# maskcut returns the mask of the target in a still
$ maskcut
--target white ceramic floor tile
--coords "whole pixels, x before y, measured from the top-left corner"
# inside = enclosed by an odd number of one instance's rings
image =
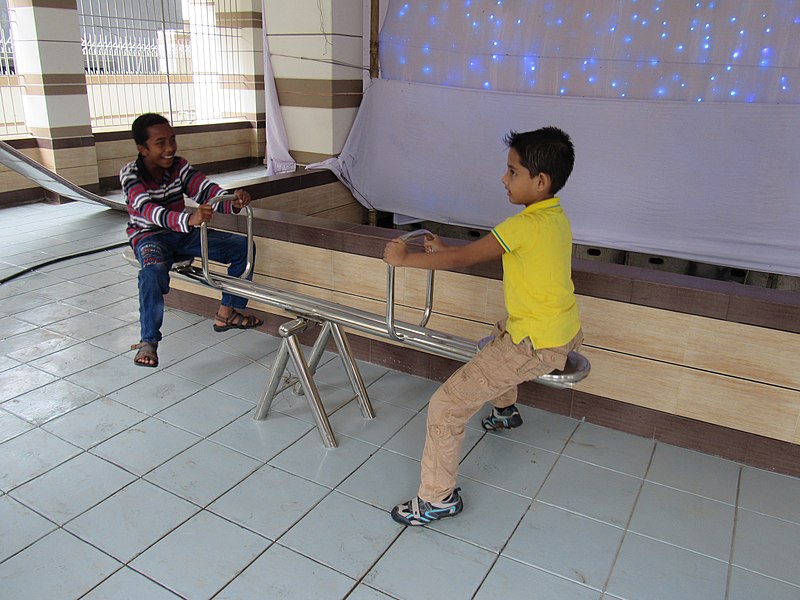
[[[163,371],[155,370],[149,370],[147,377],[139,380],[109,395],[110,398],[137,410],[150,415],[156,414],[168,407],[204,389],[201,385]]]
[[[378,401],[371,402],[375,415],[374,419],[364,419],[359,402],[355,398],[335,412],[330,418],[331,427],[338,434],[350,436],[374,445],[380,446],[393,436],[413,418],[416,413],[398,406],[389,403]]]
[[[557,454],[528,445],[506,440],[498,436],[485,435],[480,440],[462,462],[459,469],[461,475],[533,499],[558,458]]]
[[[56,381],[57,377],[44,371],[25,364],[13,368],[3,373],[2,382],[0,382],[0,403],[3,403],[10,399],[50,383]]]
[[[740,470],[739,465],[731,461],[674,446],[658,443],[646,479],[679,489],[731,504],[735,504]]]
[[[58,526],[7,495],[1,495],[0,500],[0,563],[55,529]]]
[[[730,505],[648,482],[643,487],[628,528],[632,531],[722,560],[727,561],[730,555],[734,522],[735,508]]]
[[[95,365],[83,372],[65,377],[67,381],[78,382],[83,386],[102,395],[107,395],[149,375],[151,370],[134,365],[128,357],[118,356]]]
[[[31,318],[24,318],[23,315],[37,311],[47,311],[50,305],[19,313],[15,317],[10,316],[0,318],[0,339],[4,339],[33,329],[38,325],[44,323],[38,323]]]
[[[313,426],[309,423],[275,412],[269,414],[265,420],[254,420],[254,409],[212,435],[208,439],[223,445],[261,461],[266,462],[305,435]]]
[[[352,473],[370,457],[378,449],[373,446],[352,438],[341,435],[338,439],[338,447],[334,449],[326,449],[316,427],[299,440],[269,461],[269,464],[326,486],[332,488],[337,485]]]
[[[742,467],[741,486],[739,497],[739,505],[743,508],[790,521],[800,524],[800,479],[751,467]]]
[[[20,365],[20,362],[7,356],[0,356],[0,373],[4,372],[12,368]]]
[[[579,420],[519,404],[518,408],[523,421],[523,425],[513,430],[501,430],[490,434],[506,439],[531,445],[554,452],[561,452],[572,434],[579,425]],[[478,425],[481,418],[491,413],[491,406],[487,404],[476,414]]]
[[[220,593],[214,600],[240,600],[244,598],[280,598],[284,600],[307,600],[312,598],[343,599],[356,582],[341,574],[279,545],[273,545],[252,564],[231,584]]]
[[[85,449],[92,447],[146,419],[146,415],[107,398],[99,398],[64,415],[45,423],[42,428],[73,444]]]
[[[65,528],[87,542],[111,555],[122,562],[128,562],[199,511],[198,507],[143,480],[137,480],[68,523]]]
[[[460,478],[457,484],[461,489],[461,494],[464,504],[464,510],[456,517],[433,522],[429,527],[496,553],[501,551],[525,514],[531,502],[529,498],[521,496],[487,485],[464,478]]]
[[[120,320],[94,312],[83,312],[77,315],[48,325],[48,329],[66,335],[80,339],[87,340],[114,330],[127,324]],[[64,302],[70,302],[72,299],[68,299]]]
[[[733,566],[730,578],[730,586],[727,600],[752,600],[756,599],[783,600],[797,600],[800,596],[800,587],[795,586],[742,569]]]
[[[417,494],[420,483],[420,462],[396,453],[380,449],[350,476],[337,487],[338,490],[384,510],[388,516],[388,512],[392,507],[413,497]],[[386,473],[391,473],[391,477],[387,478]]]
[[[204,440],[176,456],[146,475],[145,479],[201,506],[205,506],[237,484],[260,466],[261,462],[209,441]]]
[[[56,530],[8,560],[0,564],[0,578],[3,596],[10,599],[53,599],[79,598],[109,576],[121,566],[117,561],[62,530]]]
[[[257,404],[261,399],[270,376],[270,370],[262,364],[256,362],[252,362],[239,370],[224,377],[214,383],[211,387],[214,389],[247,401],[253,404]]]
[[[149,472],[200,441],[202,438],[154,418],[149,418],[102,443],[94,447],[90,452],[140,476]]]
[[[535,501],[503,551],[502,555],[561,576],[586,586],[602,590],[625,530]]]
[[[53,521],[63,524],[111,495],[134,480],[133,475],[102,459],[87,453],[82,453],[10,492],[12,496]]]
[[[501,556],[491,570],[473,600],[600,600],[601,594],[597,590],[593,590],[547,572],[530,567],[508,559]]]
[[[643,480],[561,456],[536,497],[542,501],[617,526],[626,526]]]
[[[236,398],[210,388],[207,388],[165,409],[158,413],[158,418],[176,426],[201,436],[207,436],[220,429],[252,410],[252,404],[244,400]]]
[[[293,417],[314,423],[314,418],[306,395],[295,393],[293,386],[276,395],[269,410],[280,412]],[[355,398],[355,393],[351,390],[336,387],[321,383],[317,387],[321,403],[327,414],[331,415]]]
[[[5,410],[0,409],[0,443],[4,442],[33,428],[35,426],[30,423]]]
[[[364,584],[360,584],[347,596],[347,600],[392,600],[391,597]]]
[[[105,306],[124,300],[128,296],[105,289],[93,289],[86,293],[70,297],[64,300],[65,303],[72,305],[83,310],[94,311],[99,308]],[[86,278],[81,278],[81,285],[87,285]]]
[[[129,568],[125,567],[112,575],[88,594],[82,597],[83,600],[177,600],[181,597],[176,595]]]
[[[733,564],[795,585],[800,587],[800,572],[797,559],[800,554],[800,524],[781,520],[739,508],[737,516],[737,525],[734,541]]]
[[[282,338],[251,329],[243,331],[222,341],[221,345],[225,346],[228,352],[242,355],[251,360],[258,361],[264,361],[267,356],[277,351],[281,343]]]
[[[352,390],[353,388],[341,359],[337,353],[335,358],[329,361],[317,369],[314,375],[315,381],[322,382],[337,387]],[[362,361],[356,361],[357,366],[365,386],[368,386],[387,373],[387,368]]]
[[[633,435],[588,423],[582,421],[564,449],[563,454],[577,459],[638,477],[644,477],[649,465],[655,442],[651,439]]]
[[[176,529],[134,560],[130,566],[161,583],[174,592],[187,598],[210,598],[238,574],[269,545],[270,541],[210,513],[203,511]]]
[[[615,597],[627,599],[668,600],[721,600],[725,598],[727,564],[698,554],[633,534],[627,534],[625,538],[608,584],[607,591]]]
[[[168,368],[168,372],[181,376],[204,385],[210,385],[250,364],[250,360],[245,357],[224,351],[220,344],[197,352],[190,357]]]
[[[4,349],[8,356],[22,363],[37,359],[79,343],[76,339],[42,328],[13,337],[3,341]]]
[[[47,471],[81,452],[80,448],[66,442],[49,433],[39,429],[33,429],[9,440],[0,445],[0,451],[2,455],[4,467],[0,472],[0,490],[7,491]]]
[[[55,302],[46,305],[25,311],[16,315],[21,319],[36,326],[42,326],[51,324],[76,316],[85,312],[83,309],[60,302]]]
[[[403,527],[392,521],[384,511],[334,491],[327,496],[281,538],[279,543],[355,579],[360,579],[379,558],[399,534]]]
[[[330,491],[325,487],[266,465],[251,475],[209,506],[207,509],[271,539],[276,539],[298,521]]]
[[[86,405],[98,398],[98,393],[64,380],[57,380],[3,403],[3,408],[32,423],[40,425],[68,413],[73,410]]]
[[[114,358],[114,354],[85,342],[71,346],[42,358],[31,361],[30,365],[59,377],[64,377],[92,367],[109,359]]]
[[[368,572],[363,581],[367,584],[398,598],[409,599],[434,597],[438,600],[459,600],[472,597],[494,562],[496,555],[467,543],[421,527],[406,529],[375,566]],[[433,581],[442,581],[442,585],[437,585],[435,594],[430,594]],[[447,576],[442,580],[444,573],[457,576]]]
[[[367,388],[369,394],[372,399],[392,403],[416,412],[426,406],[434,392],[438,389],[440,383],[398,372],[392,371],[381,377]]]

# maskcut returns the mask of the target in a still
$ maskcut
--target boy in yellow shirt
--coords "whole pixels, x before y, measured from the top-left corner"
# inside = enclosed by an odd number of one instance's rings
[[[496,336],[471,360],[455,372],[433,395],[428,406],[427,431],[421,466],[421,483],[417,497],[393,507],[391,517],[404,525],[425,525],[435,520],[456,515],[463,510],[463,502],[455,485],[460,451],[466,423],[488,399],[493,405],[492,411],[481,423],[488,430],[518,427],[523,422],[515,405],[518,384],[565,367],[568,353],[579,348],[582,342],[580,319],[571,278],[572,237],[569,222],[555,194],[564,186],[574,166],[574,148],[568,135],[556,127],[546,127],[525,133],[510,132],[504,141],[508,147],[507,169],[502,179],[510,203],[525,207],[520,212],[499,224],[486,236],[465,246],[447,247],[436,235],[425,241],[425,253],[408,253],[406,243],[398,239],[388,243],[383,258],[389,265],[430,269],[449,269],[468,266],[502,258],[504,298],[508,318],[497,324]]]

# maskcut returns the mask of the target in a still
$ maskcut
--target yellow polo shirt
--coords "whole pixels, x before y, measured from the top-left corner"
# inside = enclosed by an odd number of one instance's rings
[[[558,197],[535,203],[496,226],[491,232],[505,250],[502,258],[504,295],[508,319],[506,328],[515,343],[519,343],[528,336],[535,348],[557,347],[568,343],[578,332],[581,326],[571,275],[572,236],[569,222],[561,206]]]

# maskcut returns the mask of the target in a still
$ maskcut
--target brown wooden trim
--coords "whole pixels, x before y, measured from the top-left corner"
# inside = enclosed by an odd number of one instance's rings
[[[66,127],[42,128],[31,127],[30,132],[35,138],[52,140],[56,139],[85,138],[91,138],[92,134],[91,128],[88,124],[86,125],[70,126]]]
[[[289,149],[290,156],[300,165],[306,165],[324,161],[332,157],[333,155]]]
[[[325,108],[330,109],[359,107],[363,93],[363,80],[313,79],[276,78],[275,81],[279,102],[283,106],[289,106],[311,108]]]
[[[58,138],[54,139],[48,138],[37,138],[36,140],[38,148],[53,150],[61,150],[86,147],[94,147],[95,143],[94,137],[88,136],[81,136],[83,137],[65,138]]]
[[[262,13],[253,11],[241,11],[239,12],[220,12],[216,13],[216,25],[219,27],[230,27],[240,29],[250,28],[255,29],[262,29]]]
[[[523,404],[662,442],[706,453],[749,465],[795,476],[800,476],[800,446],[720,426],[633,405],[571,389],[555,389],[532,382],[520,385],[518,401]],[[348,339],[356,359],[409,373],[436,381],[444,381],[461,363],[414,350],[348,333]],[[209,317],[214,315],[218,304],[217,300],[182,290],[174,289],[164,298],[168,306]],[[262,330],[277,336],[277,327],[290,319],[254,310],[265,322]],[[318,332],[311,330],[301,335],[300,342],[311,346]]]
[[[9,0],[9,8],[50,8],[63,9],[77,11],[77,5],[75,0]]]
[[[37,188],[27,188],[0,192],[0,208],[5,208],[18,205],[39,202],[45,198],[44,189],[36,187]]]

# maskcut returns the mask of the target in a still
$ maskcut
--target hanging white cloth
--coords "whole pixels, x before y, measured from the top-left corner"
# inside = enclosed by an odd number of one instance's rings
[[[488,229],[520,209],[508,203],[500,180],[506,167],[506,149],[501,139],[512,129],[523,131],[549,125],[561,127],[571,135],[576,147],[576,168],[559,197],[571,220],[576,243],[671,256],[708,263],[790,275],[800,275],[800,202],[796,201],[800,183],[800,139],[797,135],[798,109],[796,105],[661,102],[607,99],[563,98],[462,89],[377,79],[365,93],[356,121],[340,156],[314,166],[332,169],[366,207],[427,220]]]
[[[266,19],[266,9],[262,5],[262,24],[266,113],[266,147],[264,163],[267,168],[267,176],[281,173],[292,172],[296,169],[296,163],[288,151],[288,139],[278,98],[277,93],[269,48]]]

